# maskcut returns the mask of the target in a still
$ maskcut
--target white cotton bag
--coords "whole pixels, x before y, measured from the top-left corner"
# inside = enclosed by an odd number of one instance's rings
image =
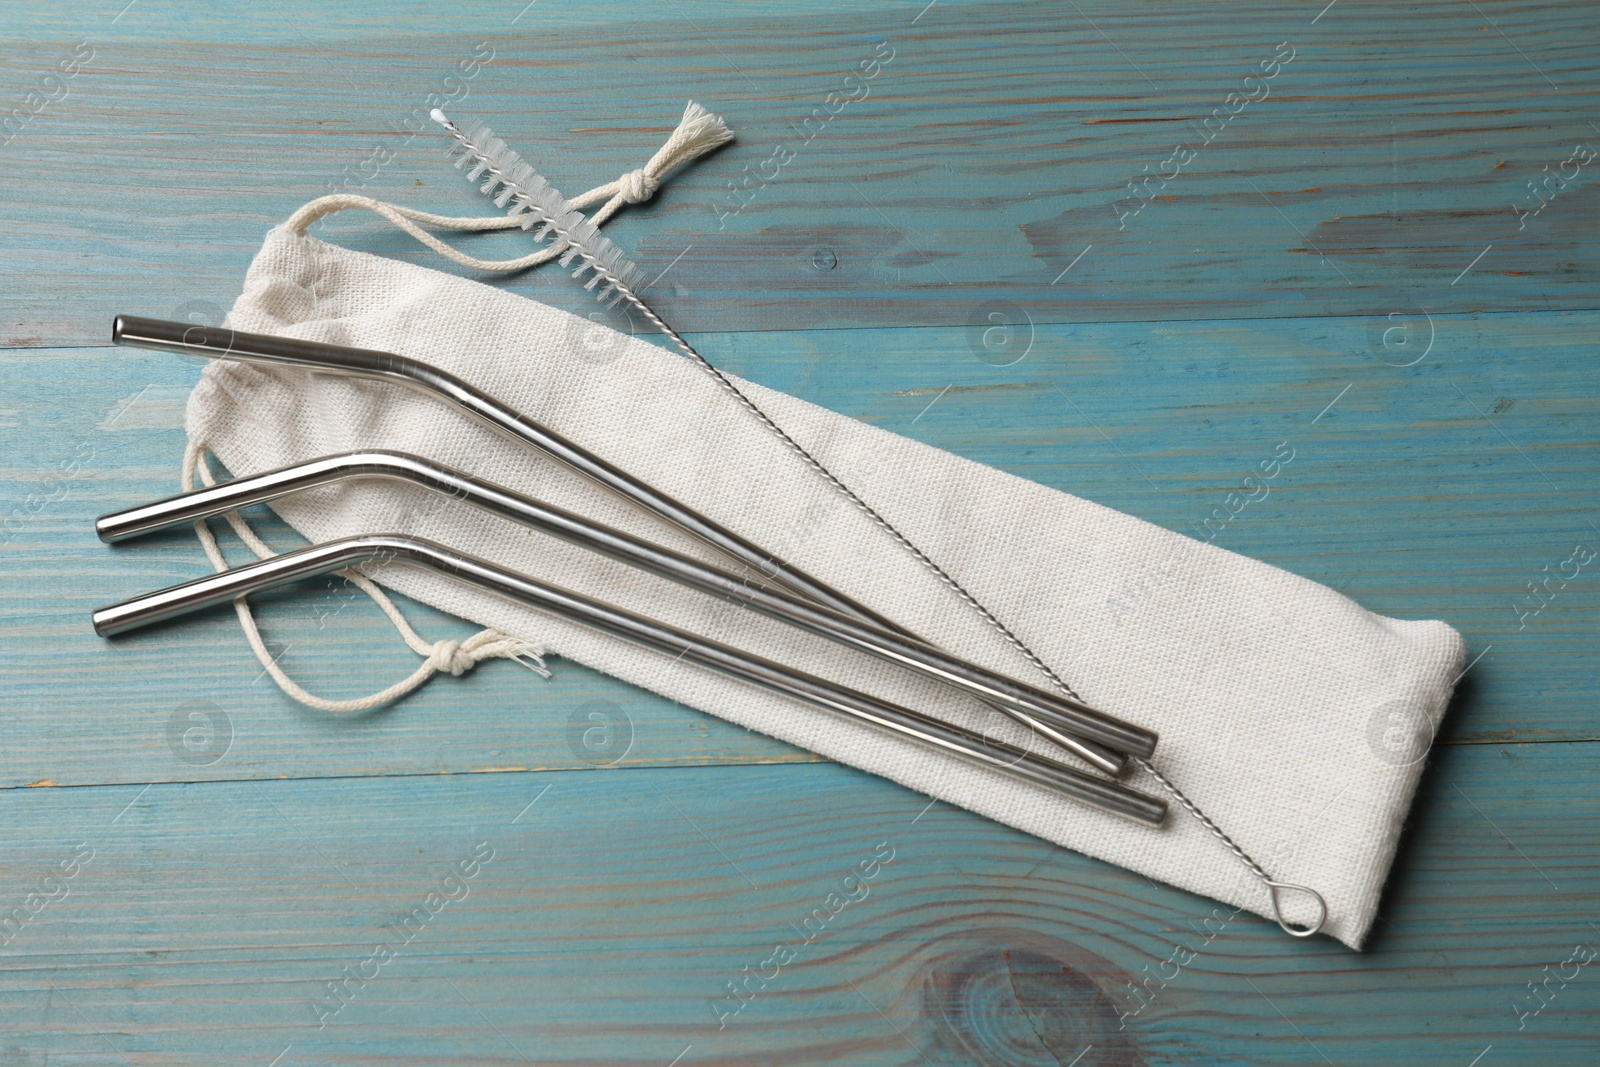
[[[785,430],[984,604],[1093,706],[1161,734],[1155,764],[1276,880],[1313,887],[1327,903],[1325,932],[1358,949],[1371,926],[1426,750],[1463,665],[1463,640],[1445,623],[1382,618],[1318,583],[741,380],[738,386]],[[842,497],[688,359],[552,307],[464,278],[331,245],[304,233],[305,220],[270,230],[226,323],[230,328],[404,354],[444,369],[955,655],[1042,686],[1034,667],[954,592]],[[1138,825],[816,708],[497,598],[432,572],[391,564],[368,571],[385,586],[509,636],[515,648],[545,650],[1062,845],[1231,905],[1271,917],[1269,892],[1209,830],[1175,804],[1163,828]],[[386,383],[220,361],[208,365],[188,404],[188,434],[238,476],[360,447],[411,451],[713,563],[727,562],[698,542],[439,400]],[[272,507],[310,542],[377,532],[419,535],[586,595],[981,730],[1003,734],[1005,721],[984,705],[905,671],[412,486],[362,479],[281,499]],[[1284,898],[1290,921],[1315,919],[1307,901]],[[1147,773],[1128,775],[1131,787],[1164,796]]]

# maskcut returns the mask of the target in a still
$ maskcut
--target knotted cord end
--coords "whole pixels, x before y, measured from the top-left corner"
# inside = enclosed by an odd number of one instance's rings
[[[618,194],[625,202],[632,204],[642,203],[650,199],[660,187],[659,180],[641,168],[624,174],[617,180]]]
[[[461,643],[454,640],[446,639],[436,642],[426,662],[428,666],[441,673],[447,671],[454,676],[462,676],[480,661],[472,652],[464,650]]]
[[[496,630],[483,630],[464,642],[447,639],[436,642],[426,658],[426,665],[435,671],[459,677],[487,658],[501,658],[514,661],[547,679],[553,677],[544,662],[545,649],[541,646]]]
[[[735,136],[722,118],[693,101],[689,101],[678,125],[667,141],[640,170],[622,176],[617,183],[619,194],[630,203],[641,202],[630,195],[635,177],[639,176],[641,183],[650,187],[650,192],[645,194],[646,200],[665,176],[677,167],[732,141]]]

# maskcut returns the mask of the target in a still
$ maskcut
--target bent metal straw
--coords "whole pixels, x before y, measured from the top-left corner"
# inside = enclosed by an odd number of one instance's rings
[[[352,536],[308,547],[155,592],[95,611],[91,617],[96,633],[108,637],[230,601],[248,594],[367,563],[402,563],[428,568],[492,593],[728,675],[800,699],[1022,781],[1042,785],[1104,810],[1153,826],[1162,824],[1168,807],[1164,801],[1020,748],[782,665],[534,579],[424,539],[392,534]]]
[[[382,478],[419,486],[692,588],[886,660],[982,699],[1026,728],[1059,745],[1069,745],[1068,737],[1082,713],[1075,705],[1051,694],[943,653],[927,645],[752,582],[647,541],[410,453],[385,450],[369,450],[332,455],[232,480],[99,517],[94,526],[101,540],[111,543],[275,500],[302,491],[355,478]]]

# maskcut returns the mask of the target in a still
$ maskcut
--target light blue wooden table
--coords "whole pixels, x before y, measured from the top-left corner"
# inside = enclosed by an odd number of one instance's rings
[[[1600,1062],[1600,966],[1575,962],[1600,948],[1600,748],[1595,709],[1600,563],[1554,579],[1579,545],[1600,549],[1597,383],[1600,173],[1596,63],[1600,10],[1591,4],[1457,0],[1136,4],[1003,2],[321,3],[7,3],[0,23],[0,778],[0,1064],[223,1064],[1200,1064],[1580,1067]],[[91,607],[208,569],[189,535],[107,549],[91,536],[91,517],[173,489],[193,362],[106,346],[114,312],[207,320],[229,304],[266,229],[332,186],[460,214],[482,210],[417,123],[432,94],[514,138],[564,188],[587,188],[643,163],[692,97],[728,117],[740,140],[679,176],[610,231],[654,277],[662,309],[724,367],[838,410],[1179,530],[1191,531],[1274,441],[1297,449],[1281,489],[1231,522],[1216,543],[1328,584],[1383,614],[1452,622],[1475,658],[1432,755],[1367,952],[1289,940],[1271,925],[1064,850],[558,661],[549,683],[499,661],[353,722],[308,712],[276,692],[225,612],[109,645],[88,630]],[[279,661],[316,692],[353,697],[383,686],[415,665],[372,606],[331,582],[262,610]],[[871,888],[719,1029],[725,991],[873,850],[893,849]],[[330,241],[441,265],[368,218],[324,223]],[[806,125],[863,59],[887,49],[866,96]],[[495,282],[585,312],[587,299],[558,273]],[[464,863],[474,872],[427,923],[393,927]],[[1131,993],[1179,944],[1198,956],[1151,998]],[[467,627],[416,607],[430,638]],[[994,311],[1012,324],[1003,337],[972,328]],[[593,711],[614,729],[584,736]]]

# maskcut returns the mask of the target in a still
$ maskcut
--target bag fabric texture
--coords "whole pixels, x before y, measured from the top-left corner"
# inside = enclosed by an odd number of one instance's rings
[[[1463,640],[1445,623],[1382,618],[1316,582],[743,381],[740,385],[762,409],[985,604],[1095,707],[1161,733],[1155,765],[1278,880],[1314,887],[1328,903],[1326,933],[1357,949],[1370,929],[1427,748],[1463,666]],[[236,329],[401,353],[447,370],[949,651],[1043,688],[1049,684],[997,631],[805,465],[690,361],[655,345],[477,281],[349,250],[280,225],[268,234],[226,323]],[[1163,828],[1140,826],[798,702],[506,601],[429,572],[390,563],[370,571],[384,586],[723,718],[1154,879],[1270,917],[1268,892],[1206,828],[1175,804]],[[721,566],[728,563],[698,542],[436,399],[385,383],[219,361],[207,366],[188,403],[187,430],[237,476],[359,447],[411,451]],[[278,500],[273,508],[310,542],[379,531],[419,535],[587,595],[1002,737],[1015,729],[985,705],[871,658],[411,486],[361,479]],[[1165,795],[1141,769],[1125,779],[1143,792]],[[1305,922],[1315,911],[1288,895],[1286,917]],[[533,680],[529,714],[540,714]]]

